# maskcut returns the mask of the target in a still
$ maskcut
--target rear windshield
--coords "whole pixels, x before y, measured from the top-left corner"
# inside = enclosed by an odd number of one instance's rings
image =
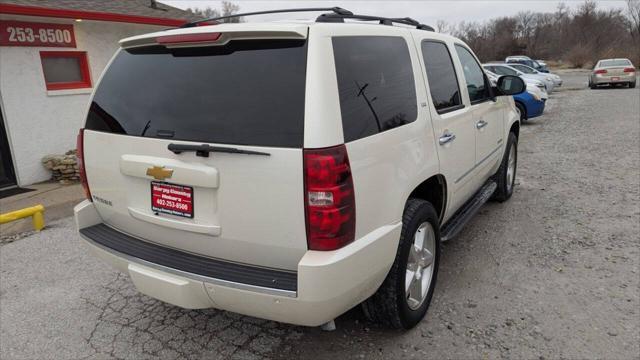
[[[626,60],[605,60],[601,61],[599,66],[602,67],[624,66],[628,66],[632,64],[631,63],[630,61],[625,59]]]
[[[305,76],[306,72],[306,41],[291,40],[255,41],[232,41],[225,46],[173,49],[157,46],[120,51],[103,77],[91,105],[86,124],[87,129],[137,136],[216,143],[301,148],[303,143]]]

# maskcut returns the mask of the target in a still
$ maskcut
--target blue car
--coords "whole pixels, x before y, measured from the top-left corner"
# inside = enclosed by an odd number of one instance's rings
[[[527,91],[523,92],[523,93],[513,96],[516,106],[520,112],[520,120],[522,121],[526,120],[540,116],[543,112],[545,107],[545,101],[536,99],[532,94]]]

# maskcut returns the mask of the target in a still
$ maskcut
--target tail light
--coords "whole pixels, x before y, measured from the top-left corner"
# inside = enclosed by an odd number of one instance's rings
[[[630,68],[625,68],[624,71],[626,73],[630,73],[635,72],[635,68],[634,68],[628,67]]]
[[[607,70],[605,69],[601,69],[597,70],[593,73],[598,74],[603,74],[607,73]]]
[[[92,202],[92,197],[90,191],[86,175],[86,172],[84,164],[84,130],[85,129],[81,128],[77,136],[77,151],[76,153],[79,173],[81,184],[84,190],[86,198]]]
[[[354,190],[350,166],[346,148],[344,145],[320,149],[304,149],[305,204],[307,237],[309,250],[319,250],[326,251],[338,249],[352,242],[355,236],[355,203]]]
[[[156,38],[156,42],[161,45],[172,45],[196,43],[213,43],[219,40],[222,34],[218,32],[213,33],[206,33],[184,34],[171,35],[161,36]]]

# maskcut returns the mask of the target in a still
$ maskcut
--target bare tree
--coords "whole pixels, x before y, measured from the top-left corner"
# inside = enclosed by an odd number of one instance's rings
[[[570,10],[564,3],[560,3],[554,13],[521,12],[514,16],[498,18],[481,23],[462,22],[450,32],[469,43],[482,61],[499,60],[510,55],[527,55],[533,58],[545,58],[551,60],[564,60],[575,66],[588,66],[600,58],[607,57],[627,57],[640,64],[640,0],[627,0],[627,9],[598,9],[596,1],[586,0],[576,10]],[[445,23],[438,22],[437,28],[445,28]]]
[[[223,1],[221,10],[209,7],[203,8],[188,8],[185,10],[200,16],[204,18],[213,18],[223,16],[228,16],[236,14],[240,10],[240,6],[231,2],[227,1]],[[242,17],[232,17],[234,18],[224,19],[220,22],[231,23],[236,23],[243,22]]]
[[[450,33],[450,29],[449,25],[446,21],[442,20],[438,20],[436,23],[436,31],[439,33],[446,33],[444,34]]]
[[[239,12],[240,8],[240,6],[231,2],[227,1],[223,1],[222,4],[222,16],[227,16],[235,14]],[[234,23],[238,23],[243,21],[244,20],[240,17],[233,17],[235,18],[230,18],[225,22]]]
[[[627,0],[627,17],[629,21],[629,30],[634,38],[635,40],[640,40],[640,0]]]

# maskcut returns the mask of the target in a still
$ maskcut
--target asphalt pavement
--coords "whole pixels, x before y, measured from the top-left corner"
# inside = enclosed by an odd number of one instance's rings
[[[193,311],[170,306],[138,293],[126,275],[117,272],[84,251],[70,217],[50,224],[45,231],[0,240],[0,359],[99,359],[196,358],[221,359],[302,358],[306,359],[379,358],[451,359],[504,358],[552,359],[557,358],[639,358],[640,347],[640,89],[587,89],[585,72],[564,72],[565,85],[549,99],[545,114],[522,125],[520,137],[517,182],[514,197],[504,204],[488,203],[456,239],[444,244],[440,272],[431,308],[423,322],[409,332],[394,331],[366,322],[357,308],[336,319],[337,331],[329,332],[266,321],[212,309]]]

